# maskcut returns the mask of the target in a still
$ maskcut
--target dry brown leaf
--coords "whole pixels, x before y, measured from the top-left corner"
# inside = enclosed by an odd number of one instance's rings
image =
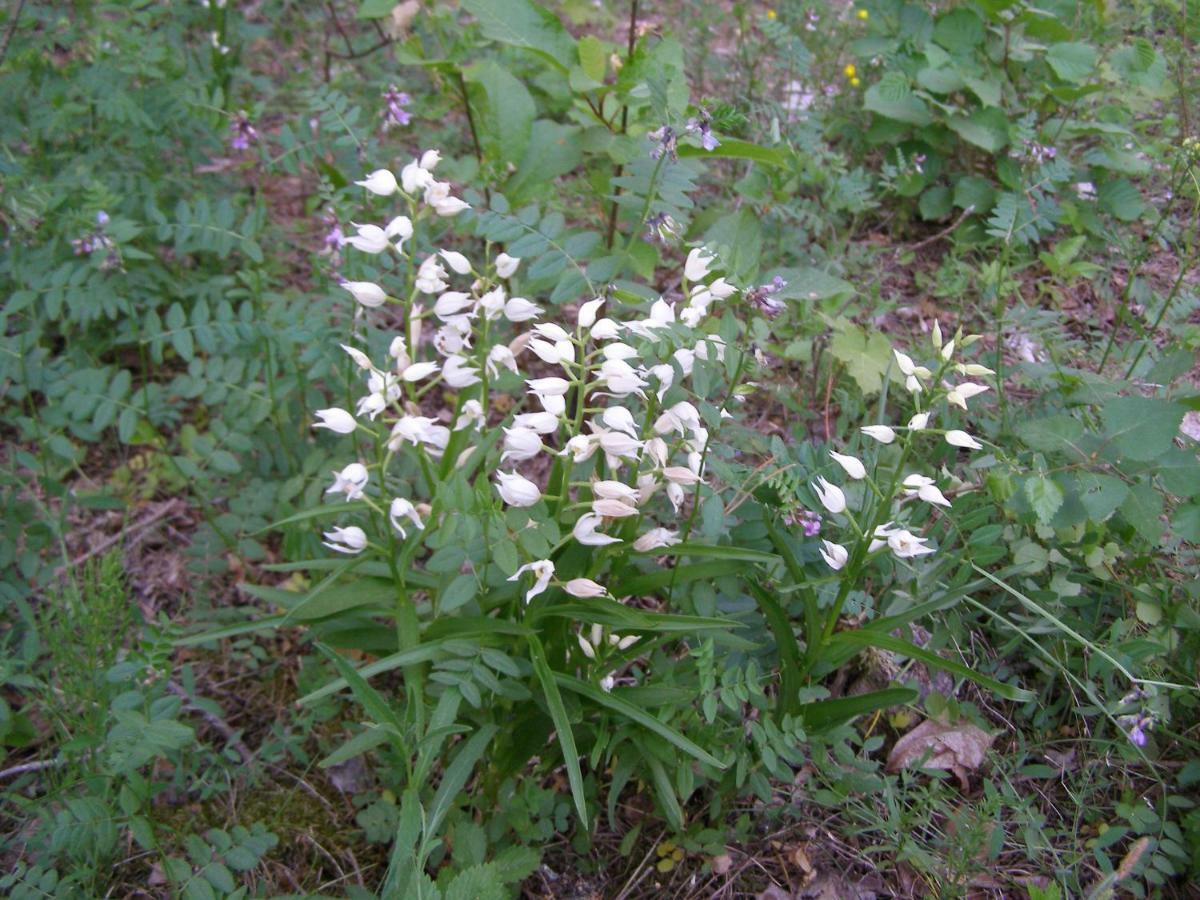
[[[923,768],[948,770],[957,776],[964,790],[969,787],[968,772],[979,769],[995,737],[967,722],[950,725],[930,719],[923,722],[899,739],[888,756],[887,770],[893,772],[919,764]]]
[[[815,869],[802,846],[797,845],[791,852],[789,856],[791,862],[800,869],[804,873],[806,877],[810,877],[815,873]]]

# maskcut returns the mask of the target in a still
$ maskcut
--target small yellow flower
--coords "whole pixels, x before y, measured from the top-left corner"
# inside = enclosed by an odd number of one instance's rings
[[[846,77],[852,79],[856,76],[857,72],[856,66],[853,64],[847,64],[843,70]]]
[[[861,80],[857,77],[852,77],[849,82],[852,87],[856,88],[861,85]]]
[[[766,15],[769,20],[775,20],[777,16],[776,10],[772,9],[768,9]]]
[[[869,11],[865,9],[859,9],[856,13],[857,18],[862,21],[868,20],[869,16]]]

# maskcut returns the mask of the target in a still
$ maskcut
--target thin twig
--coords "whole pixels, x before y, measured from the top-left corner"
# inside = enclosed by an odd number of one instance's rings
[[[968,216],[974,212],[974,206],[969,204],[951,224],[944,229],[914,244],[898,246],[893,255],[898,256],[905,252],[913,252],[944,238],[953,232]]]
[[[104,552],[117,543],[137,532],[143,531],[160,520],[173,513],[180,512],[186,508],[182,502],[176,499],[172,499],[161,504],[158,508],[142,519],[117,533],[106,538],[97,545],[79,556],[71,560],[69,565],[73,570],[89,559]],[[56,577],[62,574],[66,566],[59,566],[55,573]]]
[[[36,772],[60,766],[66,763],[66,758],[59,757],[54,759],[34,761],[14,766],[0,771],[0,780],[4,780],[33,772]]]
[[[5,34],[3,43],[0,47],[0,64],[2,64],[5,58],[12,38],[16,29],[25,4],[26,0],[18,0],[16,8],[13,17]]]

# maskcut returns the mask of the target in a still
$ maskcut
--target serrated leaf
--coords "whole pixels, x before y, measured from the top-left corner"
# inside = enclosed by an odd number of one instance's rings
[[[1097,50],[1089,44],[1078,42],[1063,42],[1052,45],[1046,53],[1046,62],[1060,79],[1074,83],[1083,83],[1095,68],[1097,57]]]
[[[1165,454],[1172,446],[1185,410],[1183,406],[1169,401],[1137,397],[1119,397],[1107,401],[1100,411],[1105,427],[1104,439],[1123,457],[1144,462],[1153,460]]]
[[[554,13],[527,0],[463,0],[462,6],[477,19],[485,36],[492,40],[533,51],[566,73],[576,58],[575,42]]]
[[[876,113],[886,118],[919,126],[932,124],[933,118],[925,102],[912,94],[902,76],[893,77],[885,76],[881,81],[868,88],[864,95],[863,105],[866,110]]]
[[[1064,494],[1061,488],[1050,478],[1046,476],[1033,476],[1026,479],[1024,485],[1024,492],[1040,522],[1047,525],[1064,502]]]
[[[864,393],[868,395],[878,393],[882,387],[883,379],[891,367],[893,356],[890,342],[880,333],[867,334],[864,330],[846,320],[840,320],[834,323],[835,332],[830,344],[830,352],[842,364]]]

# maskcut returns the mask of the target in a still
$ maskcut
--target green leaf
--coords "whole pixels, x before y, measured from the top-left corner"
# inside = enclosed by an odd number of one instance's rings
[[[920,661],[931,667],[941,669],[957,676],[971,680],[1004,698],[1018,702],[1027,702],[1037,697],[1033,692],[1001,682],[977,672],[961,663],[947,659],[900,638],[871,629],[859,629],[835,633],[829,640],[830,646],[839,644],[857,647],[874,647],[886,650]]]
[[[378,19],[390,16],[393,9],[396,5],[396,0],[362,0],[356,17],[361,20],[368,19]]]
[[[925,102],[912,94],[904,77],[892,72],[867,89],[864,95],[864,108],[886,118],[919,126],[926,126],[932,123],[933,119]]]
[[[957,179],[954,185],[953,201],[956,208],[965,209],[972,206],[975,213],[984,214],[991,209],[995,201],[995,189],[991,183],[984,179],[977,176],[964,176]]]
[[[611,50],[610,45],[591,35],[585,35],[578,40],[578,55],[581,69],[595,83],[603,83],[606,75],[608,60]]]
[[[1040,475],[1027,478],[1024,483],[1024,492],[1040,522],[1044,525],[1049,523],[1063,503],[1064,499],[1064,494],[1062,490],[1050,477]]]
[[[322,644],[317,644],[317,649],[332,662],[343,680],[349,685],[356,699],[373,721],[381,725],[389,726],[392,741],[397,743],[397,749],[403,749],[399,742],[399,736],[403,731],[403,724],[390,706],[378,692],[368,684],[356,670],[339,654]]]
[[[953,210],[952,193],[949,187],[944,185],[935,185],[922,193],[919,199],[918,208],[922,218],[928,221],[934,221],[946,218]]]
[[[799,712],[799,695],[802,682],[801,663],[801,653],[789,617],[768,589],[751,579],[747,584],[774,637],[780,665],[780,702],[778,706],[778,717]]]
[[[1082,472],[1077,476],[1081,491],[1080,500],[1090,520],[1095,523],[1105,522],[1124,501],[1129,492],[1129,488],[1120,478],[1102,473]]]
[[[1064,42],[1052,45],[1046,53],[1046,62],[1060,79],[1074,83],[1083,83],[1095,68],[1098,53],[1091,45],[1078,42]]]
[[[938,18],[933,31],[933,40],[952,54],[964,55],[983,42],[985,35],[983,22],[977,14],[970,9],[960,8],[949,12]]]
[[[544,606],[531,613],[531,622],[537,622],[544,618],[566,618],[576,621],[603,624],[622,631],[644,631],[663,634],[678,633],[692,634],[713,631],[726,631],[741,627],[740,623],[726,619],[650,612],[632,607],[607,598],[593,598],[583,602],[571,601]]]
[[[784,150],[766,147],[750,142],[731,138],[722,138],[720,144],[712,151],[686,144],[680,144],[676,150],[681,158],[694,157],[710,157],[743,159],[775,167],[787,167],[790,155]]]
[[[957,116],[947,120],[948,127],[969,143],[979,147],[990,153],[996,153],[1008,144],[1008,118],[1002,110],[993,107],[974,110],[969,117]]]
[[[530,656],[535,672],[540,682],[562,751],[571,790],[581,826],[585,832],[590,831],[590,819],[588,814],[582,774],[579,763],[579,756],[567,712],[561,697],[555,673],[551,670],[540,641],[534,636],[529,637]]]
[[[450,613],[471,601],[475,596],[478,589],[478,577],[472,573],[462,573],[454,578],[438,598],[437,610],[442,614]]]
[[[835,359],[842,363],[863,392],[868,395],[879,393],[885,376],[892,366],[893,357],[891,344],[883,334],[876,332],[869,333],[846,319],[838,319],[832,324],[835,332],[830,344],[830,350]]]
[[[622,698],[620,688],[608,693],[593,685],[572,676],[561,673],[554,673],[554,677],[559,685],[619,714],[664,738],[674,746],[701,762],[723,770],[726,766],[702,748],[680,733],[671,728],[639,707],[635,706]]]
[[[1145,205],[1139,190],[1125,177],[1102,183],[1097,190],[1097,200],[1101,208],[1119,220],[1125,222],[1135,221],[1145,212]]]
[[[437,791],[428,810],[422,834],[422,850],[418,855],[418,862],[423,863],[435,840],[440,839],[441,826],[457,794],[462,791],[475,767],[498,730],[497,725],[485,724],[478,729],[465,743],[444,771]]]
[[[575,42],[554,13],[528,0],[463,0],[461,5],[478,20],[484,35],[490,39],[513,46],[531,50],[566,73],[576,60]]]
[[[356,670],[350,669],[359,683],[365,683],[365,679],[384,672],[437,659],[445,652],[444,647],[446,640],[428,642],[414,648],[393,654],[363,666]],[[299,705],[309,704],[344,689],[352,683],[343,673],[343,677],[338,678],[303,696],[295,702]]]
[[[1172,448],[1185,410],[1183,406],[1169,401],[1138,397],[1117,397],[1106,402],[1100,411],[1105,427],[1104,438],[1125,458],[1146,462],[1157,459]]]
[[[498,63],[490,59],[476,63],[462,71],[472,106],[476,112],[475,120],[481,144],[486,154],[493,160],[515,164],[520,161],[529,143],[532,125],[536,114],[534,102],[524,84]]]
[[[799,712],[806,728],[815,731],[822,731],[845,723],[857,717],[878,710],[911,703],[919,699],[919,692],[912,689],[895,687],[853,696],[817,701],[803,705]]]
[[[690,556],[717,559],[738,560],[770,565],[780,562],[780,557],[774,554],[758,550],[728,545],[701,544],[689,542],[668,546],[645,552],[653,556]]]
[[[1121,505],[1120,510],[1125,519],[1141,536],[1148,544],[1155,545],[1160,540],[1165,529],[1162,519],[1164,504],[1162,496],[1150,483],[1140,482],[1131,487],[1130,491]]]

